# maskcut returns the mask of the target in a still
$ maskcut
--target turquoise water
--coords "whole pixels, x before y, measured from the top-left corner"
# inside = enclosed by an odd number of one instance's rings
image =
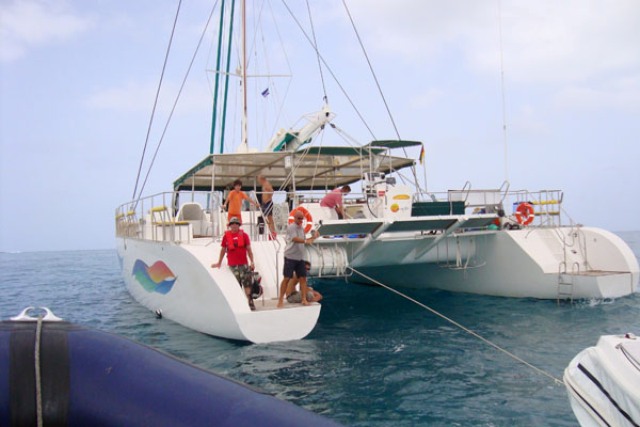
[[[0,254],[0,318],[7,319],[30,305],[47,306],[65,320],[116,333],[162,350],[219,373],[247,383],[347,425],[358,426],[454,426],[459,425],[498,426],[542,425],[549,426],[577,426],[563,386],[506,355],[422,308],[382,288],[347,284],[341,281],[320,283],[316,286],[325,296],[319,323],[307,339],[295,342],[253,345],[218,339],[188,330],[165,319],[159,320],[131,299],[122,282],[115,250]],[[640,333],[640,295],[605,301],[585,301],[557,306],[554,301],[484,297],[430,290],[406,290],[407,294],[495,343],[556,378],[561,378],[563,369],[577,352],[595,343],[599,335],[628,332]],[[620,234],[640,257],[640,231]]]

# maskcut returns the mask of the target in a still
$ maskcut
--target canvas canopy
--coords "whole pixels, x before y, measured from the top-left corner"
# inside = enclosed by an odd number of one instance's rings
[[[296,190],[308,190],[332,188],[353,183],[361,180],[364,173],[370,171],[388,173],[415,165],[415,159],[392,156],[388,153],[389,148],[398,148],[398,146],[375,146],[375,142],[363,147],[312,147],[294,152],[270,152],[210,154],[174,182],[174,190],[186,190],[209,191],[212,187],[216,190],[224,190],[236,179],[242,180],[246,187],[250,187],[258,175],[264,175],[277,190],[295,186]],[[408,146],[412,146],[416,143],[408,142]],[[392,141],[396,144],[404,141]]]

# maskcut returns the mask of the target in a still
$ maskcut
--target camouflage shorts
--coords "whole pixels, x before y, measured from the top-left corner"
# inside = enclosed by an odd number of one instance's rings
[[[252,285],[253,277],[253,273],[248,265],[244,265],[228,266],[233,273],[240,285],[244,287],[249,287]]]

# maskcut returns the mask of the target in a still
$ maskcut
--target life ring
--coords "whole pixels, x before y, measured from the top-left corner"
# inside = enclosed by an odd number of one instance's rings
[[[524,225],[528,225],[534,220],[535,216],[534,209],[530,203],[524,202],[519,204],[516,210],[515,216],[518,223]]]
[[[294,223],[295,219],[294,219],[296,211],[300,212],[304,215],[304,219],[303,224],[305,233],[309,233],[312,228],[313,221],[312,216],[308,210],[302,206],[298,206],[291,211],[289,215],[288,222],[290,224]]]

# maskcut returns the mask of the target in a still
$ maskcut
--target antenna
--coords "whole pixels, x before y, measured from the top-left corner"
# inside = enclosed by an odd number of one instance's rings
[[[503,53],[502,30],[502,14],[501,1],[498,0],[499,16],[499,36],[500,58],[501,84],[502,108],[503,131],[504,153],[504,180],[509,182],[508,153],[507,123],[506,120],[506,98],[505,93],[504,72]]]

